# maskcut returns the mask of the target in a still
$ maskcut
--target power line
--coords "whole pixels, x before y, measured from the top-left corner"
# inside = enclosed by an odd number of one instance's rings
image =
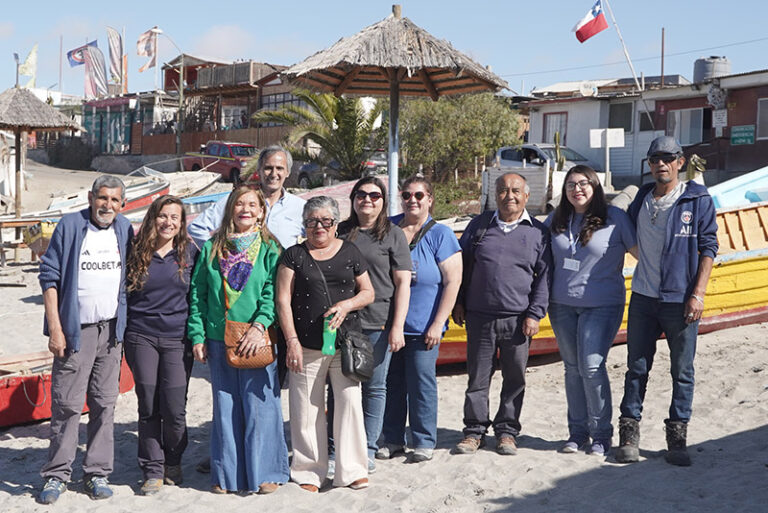
[[[622,64],[626,64],[626,60],[622,60],[601,64],[580,66],[542,71],[498,75],[501,77],[510,77],[534,75],[570,71],[607,67]],[[716,46],[680,52],[666,54],[665,57],[673,57],[685,55],[736,46],[754,43],[768,40],[768,37],[764,37],[750,40],[737,42]],[[660,60],[661,56],[653,56],[633,59],[633,62]]]

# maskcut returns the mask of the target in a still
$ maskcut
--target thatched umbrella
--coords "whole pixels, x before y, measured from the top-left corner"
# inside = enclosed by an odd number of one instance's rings
[[[75,121],[71,120],[49,105],[41,101],[29,90],[15,87],[0,93],[0,130],[13,130],[15,134],[15,210],[17,218],[21,217],[22,208],[21,201],[21,133],[33,130],[58,131],[71,129],[78,130],[83,130]]]
[[[350,37],[342,39],[329,48],[313,55],[284,71],[283,75],[296,84],[316,90],[334,93],[337,97],[343,94],[366,96],[390,96],[389,165],[390,214],[394,214],[397,207],[396,192],[398,185],[398,163],[399,141],[398,129],[399,95],[427,96],[436,101],[442,96],[500,90],[509,86],[506,82],[453,47],[446,41],[437,39],[408,19],[401,17],[400,5],[394,5],[392,15]]]

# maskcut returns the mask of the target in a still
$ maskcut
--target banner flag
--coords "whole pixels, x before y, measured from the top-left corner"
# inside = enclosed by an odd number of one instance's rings
[[[68,60],[71,67],[82,65],[85,63],[83,52],[84,49],[90,46],[97,47],[97,42],[98,41],[94,40],[80,47],[74,49],[68,52],[67,55]]]
[[[598,0],[587,14],[575,25],[572,31],[576,33],[577,39],[582,43],[593,36],[608,28],[608,24],[603,11],[602,0]]]
[[[152,67],[155,67],[157,62],[157,34],[152,29],[157,29],[157,25],[151,29],[141,34],[137,42],[137,54],[140,56],[146,56],[151,58],[143,65],[139,68],[139,72],[142,72]]]
[[[35,86],[37,70],[38,44],[36,43],[28,55],[23,63],[19,66],[18,71],[19,75],[28,76],[32,77],[24,87],[28,89],[36,87]]]
[[[83,53],[86,67],[85,80],[85,95],[87,99],[98,98],[96,97],[108,96],[107,77],[107,73],[104,55],[98,48],[88,46]]]
[[[110,64],[110,80],[115,83],[121,84],[123,80],[124,70],[122,66],[123,44],[121,35],[114,29],[108,26],[107,25],[107,30],[109,46]]]

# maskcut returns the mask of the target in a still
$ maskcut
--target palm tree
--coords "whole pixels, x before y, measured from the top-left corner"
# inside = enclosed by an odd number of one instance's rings
[[[364,170],[364,163],[378,146],[379,138],[384,135],[374,128],[374,123],[382,110],[382,103],[377,100],[371,110],[366,112],[359,98],[338,97],[327,93],[314,93],[304,89],[297,89],[292,92],[304,105],[288,105],[276,111],[261,111],[253,115],[252,119],[258,123],[277,123],[293,127],[286,139],[292,153],[297,159],[314,161],[324,164],[333,159],[339,162],[341,177],[351,179],[359,178]],[[312,141],[322,148],[321,154],[315,156],[309,155],[299,142],[305,138]]]

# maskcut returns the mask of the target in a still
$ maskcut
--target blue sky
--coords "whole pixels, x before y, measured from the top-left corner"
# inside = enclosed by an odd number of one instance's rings
[[[107,54],[106,25],[125,30],[130,92],[154,89],[154,72],[137,72],[146,58],[135,55],[136,40],[139,34],[157,24],[187,53],[230,59],[246,59],[290,65],[389,15],[393,1],[371,0],[348,2],[334,0],[252,1],[217,0],[213,2],[162,0],[52,2],[47,0],[35,2],[5,2],[0,28],[0,91],[15,84],[14,51],[23,59],[35,43],[39,43],[38,87],[58,89],[59,75],[59,36],[63,36],[64,52],[97,38],[99,47]],[[613,26],[581,45],[570,29],[591,7],[595,0],[506,1],[402,0],[403,15],[438,38],[449,40],[452,45],[503,77],[516,92],[561,81],[631,76]],[[728,2],[709,0],[614,0],[611,4],[638,74],[658,75],[660,70],[661,27],[666,27],[666,49],[665,74],[681,74],[691,80],[695,58],[720,54],[729,57],[733,73],[768,68],[768,32],[765,28],[767,9],[765,1],[745,0]],[[70,68],[64,56],[62,88],[66,93],[83,94],[83,66]],[[166,62],[179,53],[161,37],[160,59]]]

